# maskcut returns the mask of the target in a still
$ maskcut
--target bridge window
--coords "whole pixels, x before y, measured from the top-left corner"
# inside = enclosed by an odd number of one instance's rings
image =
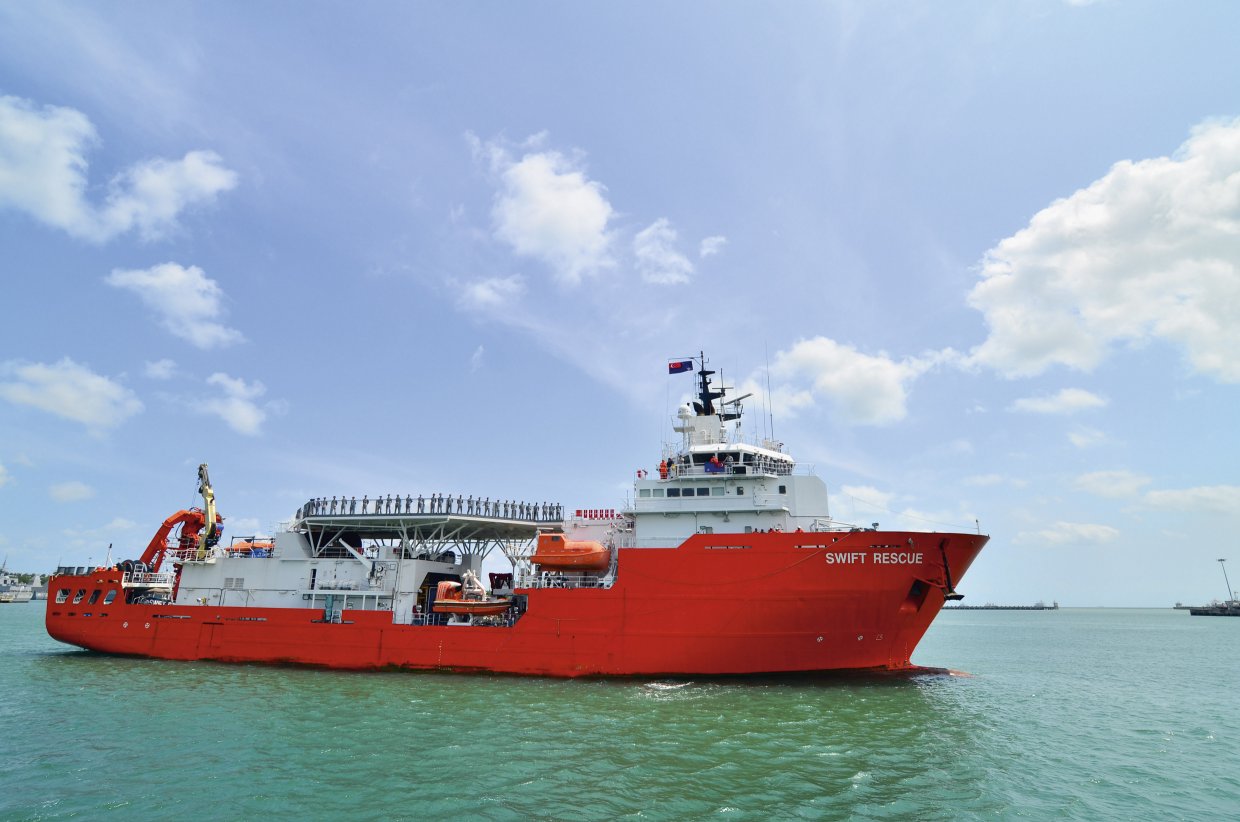
[[[639,489],[639,497],[645,498],[649,498],[651,495],[651,489]]]
[[[78,589],[74,597],[72,604],[79,604],[86,595],[86,589],[82,588],[83,589]]]
[[[711,490],[711,496],[723,496],[725,492],[725,488],[721,487],[713,487]]]
[[[681,489],[677,487],[669,487],[667,490],[667,497],[681,497]]]
[[[62,604],[67,601],[69,594],[69,589],[62,588],[58,589],[55,600],[56,604]]]
[[[117,595],[117,591],[114,589],[108,591],[103,601],[103,605],[108,605],[112,603]]]
[[[87,604],[92,605],[96,604],[99,598],[101,593],[101,589],[95,589],[92,593]]]
[[[654,488],[653,491],[653,496],[656,498],[661,498],[665,496],[665,492],[663,488]]]

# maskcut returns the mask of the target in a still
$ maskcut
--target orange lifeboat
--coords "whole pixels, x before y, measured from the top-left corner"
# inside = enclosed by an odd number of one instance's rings
[[[228,551],[236,553],[250,553],[258,555],[269,555],[274,548],[274,542],[270,541],[254,540],[238,540],[230,545]]]
[[[540,534],[536,548],[531,561],[545,569],[576,570],[602,570],[607,568],[610,562],[610,551],[605,547],[596,541],[567,541],[563,534]]]
[[[502,614],[509,609],[511,602],[508,598],[465,599],[461,583],[449,580],[438,582],[433,608],[436,613],[461,614],[483,616]]]

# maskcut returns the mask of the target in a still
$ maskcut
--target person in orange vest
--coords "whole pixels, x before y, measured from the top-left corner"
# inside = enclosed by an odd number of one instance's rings
[[[658,468],[660,479],[666,480],[668,477],[668,466],[665,458],[659,462]]]

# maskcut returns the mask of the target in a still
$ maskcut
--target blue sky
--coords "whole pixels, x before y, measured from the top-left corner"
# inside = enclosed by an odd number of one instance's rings
[[[983,529],[994,537],[963,587],[970,601],[1162,606],[1223,595],[1216,558],[1238,559],[1240,312],[1240,11],[1233,3],[1044,3],[592,4],[521,3],[7,4],[0,8],[0,455],[0,552],[25,571],[137,553],[165,516],[195,501],[196,465],[207,461],[231,534],[268,531],[311,495],[451,492],[618,508],[636,468],[652,468],[690,378],[666,376],[665,361],[704,349],[733,385],[765,391],[769,367],[775,434],[829,484],[836,518],[891,527]],[[749,407],[748,431],[762,434],[764,402]]]

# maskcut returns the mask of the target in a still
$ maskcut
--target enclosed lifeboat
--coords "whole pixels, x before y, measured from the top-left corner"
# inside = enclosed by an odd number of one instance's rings
[[[545,569],[568,570],[605,570],[610,564],[610,550],[596,541],[568,541],[563,534],[540,534],[531,561]]]
[[[465,589],[460,582],[445,580],[438,583],[433,606],[436,613],[460,614],[478,616],[499,615],[508,610],[511,604],[510,599],[485,597],[479,599],[467,598]]]

